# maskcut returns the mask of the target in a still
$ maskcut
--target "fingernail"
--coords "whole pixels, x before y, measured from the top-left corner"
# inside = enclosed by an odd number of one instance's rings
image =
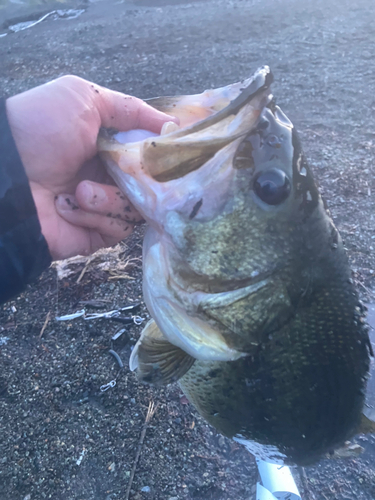
[[[175,131],[179,129],[179,127],[176,122],[170,121],[169,121],[164,123],[161,130],[160,135],[166,135]]]
[[[61,194],[63,195],[58,195],[55,201],[57,208],[62,211],[67,211],[76,210],[80,208],[77,204],[75,197],[71,195],[67,195]]]
[[[90,205],[95,206],[107,201],[108,197],[106,191],[98,185],[93,186],[93,184],[89,182],[85,182],[82,186],[82,195]]]

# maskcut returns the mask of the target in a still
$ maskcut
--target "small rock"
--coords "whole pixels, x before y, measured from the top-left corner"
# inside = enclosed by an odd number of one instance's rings
[[[151,489],[149,486],[145,486],[141,488],[141,491],[146,493],[150,493]]]
[[[218,442],[219,446],[222,448],[226,446],[226,441],[224,437],[222,436],[220,436]]]

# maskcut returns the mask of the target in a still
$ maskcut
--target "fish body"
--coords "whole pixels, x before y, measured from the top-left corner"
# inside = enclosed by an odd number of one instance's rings
[[[282,463],[309,463],[340,444],[353,434],[360,421],[369,364],[369,339],[363,311],[353,284],[346,254],[339,234],[325,208],[304,155],[294,126],[275,103],[270,92],[271,73],[265,66],[247,81],[194,96],[154,99],[151,105],[180,117],[181,127],[171,132],[132,143],[122,144],[104,132],[98,142],[102,157],[114,179],[149,223],[144,243],[144,297],[153,319],[146,327],[132,355],[130,364],[144,383],[165,384],[178,380],[183,390],[200,413],[220,432],[244,444],[260,458]]]

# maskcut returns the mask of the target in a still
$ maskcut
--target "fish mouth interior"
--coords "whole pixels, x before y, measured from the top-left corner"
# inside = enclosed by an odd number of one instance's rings
[[[164,136],[145,141],[143,151],[143,161],[148,167],[149,174],[157,181],[164,182],[180,178],[193,171],[198,169],[213,157],[217,152],[242,135],[247,134],[249,130],[243,130],[239,124],[232,126],[237,116],[240,120],[239,113],[250,103],[254,103],[256,119],[260,116],[261,110],[271,101],[270,86],[273,80],[273,76],[268,66],[258,70],[246,86],[239,89],[239,94],[222,109],[204,119]]]
[[[266,66],[259,69],[252,78],[245,82],[243,88],[238,85],[238,95],[232,100],[223,104],[223,108],[216,106],[215,110],[211,109],[205,109],[210,115],[203,119],[199,119],[191,124],[164,135],[150,137],[136,143],[139,148],[142,166],[153,179],[159,182],[166,182],[180,178],[193,171],[198,169],[214,156],[217,152],[241,136],[247,134],[256,123],[262,110],[271,101],[270,86],[273,80],[273,76],[269,68]],[[116,131],[108,129],[101,131],[99,139],[99,147],[102,139],[106,142],[116,143]],[[244,113],[244,108],[249,109],[249,115],[247,119]],[[169,113],[173,114],[173,109],[168,109]],[[156,101],[154,107],[158,107]],[[159,109],[164,110],[161,105]],[[150,104],[154,104],[151,99]]]

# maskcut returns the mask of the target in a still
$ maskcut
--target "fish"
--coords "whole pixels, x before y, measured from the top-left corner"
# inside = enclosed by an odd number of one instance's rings
[[[98,149],[110,175],[148,223],[143,245],[143,295],[151,317],[131,355],[130,366],[140,381],[153,385],[166,385],[178,381],[184,393],[197,410],[218,432],[241,443],[258,458],[276,463],[307,465],[339,446],[360,429],[372,350],[363,306],[354,285],[342,240],[320,195],[294,126],[277,104],[271,92],[272,71],[265,65],[244,81],[194,95],[155,98],[148,101],[155,108],[180,119],[180,124],[167,122],[159,135],[141,131],[132,131],[133,136],[113,130],[101,130],[98,139]]]

